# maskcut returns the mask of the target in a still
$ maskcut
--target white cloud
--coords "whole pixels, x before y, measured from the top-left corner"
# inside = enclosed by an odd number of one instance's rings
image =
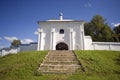
[[[21,42],[23,44],[29,44],[31,42],[35,42],[31,39],[19,39]],[[3,38],[10,42],[13,42],[13,40],[18,40],[18,39],[17,37],[10,37],[6,36]]]
[[[88,2],[84,4],[84,7],[88,8],[86,7],[92,7],[92,4]]]
[[[119,26],[120,24],[120,23],[116,23],[116,24],[113,25],[115,26]]]
[[[31,39],[22,39],[21,42],[23,44],[29,44],[31,42],[35,42]]]
[[[111,25],[113,25],[115,27],[120,25],[120,23],[111,23]]]
[[[38,35],[38,32],[36,31],[33,33],[36,35]]]
[[[10,37],[6,36],[3,38],[10,42],[13,42],[13,40],[18,40],[18,38],[16,37]]]

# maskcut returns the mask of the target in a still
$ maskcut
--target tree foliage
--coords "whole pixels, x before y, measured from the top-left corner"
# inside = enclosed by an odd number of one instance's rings
[[[117,43],[119,41],[120,43],[120,25],[117,25],[119,26],[114,27],[113,32],[114,30],[114,39]]]
[[[117,26],[113,28],[115,29],[113,29],[115,33],[116,34],[120,34],[120,25]]]
[[[11,48],[16,47],[18,47],[21,43],[21,41],[19,40],[13,40],[13,42],[11,44]]]
[[[96,16],[93,16],[92,20],[90,21],[91,22],[85,23],[85,35],[90,35],[92,37],[93,41],[99,41],[103,42],[103,41],[107,42],[114,41],[113,38],[113,31],[112,30],[106,22],[106,18],[105,20],[102,16],[98,15],[94,15]]]

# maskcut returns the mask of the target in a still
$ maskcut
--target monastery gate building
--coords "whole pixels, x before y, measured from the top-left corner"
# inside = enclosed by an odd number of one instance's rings
[[[86,22],[78,20],[63,19],[63,15],[61,12],[59,15],[60,19],[58,20],[52,20],[42,21],[38,21],[39,28],[38,31],[38,45],[37,50],[120,50],[120,43],[108,42],[92,42],[92,40],[90,36],[85,36],[84,33],[84,23]]]
[[[43,21],[39,21],[38,23],[40,27],[38,33],[39,33],[38,38],[38,50],[74,50],[78,49],[83,50],[84,48],[84,41],[83,43],[84,39],[83,41],[84,37],[84,23],[83,21],[67,20],[63,20],[63,16],[61,12],[60,16],[60,20],[53,20]]]

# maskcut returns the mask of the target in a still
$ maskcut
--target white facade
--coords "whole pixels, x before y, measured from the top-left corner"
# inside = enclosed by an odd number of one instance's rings
[[[60,15],[60,20],[56,20],[40,21],[38,22],[39,26],[38,33],[38,49],[36,50],[57,50],[57,44],[59,49],[60,47],[61,49],[65,48],[66,45],[67,48],[65,49],[70,50],[83,50],[84,48],[84,22],[82,21],[68,20],[64,20],[62,15]],[[63,48],[61,48],[62,46]]]

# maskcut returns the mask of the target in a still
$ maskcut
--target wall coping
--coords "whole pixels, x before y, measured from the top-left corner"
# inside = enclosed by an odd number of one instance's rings
[[[115,45],[113,44],[117,45],[120,45],[120,42],[92,42],[92,44],[104,44],[113,45],[111,44]]]

